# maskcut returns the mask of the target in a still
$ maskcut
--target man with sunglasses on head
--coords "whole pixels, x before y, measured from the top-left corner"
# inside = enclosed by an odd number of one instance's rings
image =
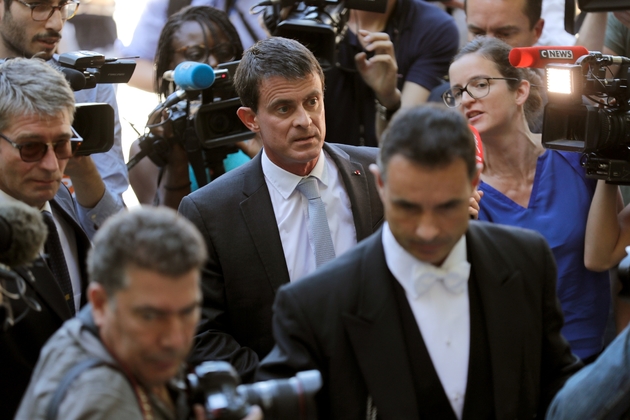
[[[74,94],[76,103],[107,103],[113,107],[115,112],[115,132],[114,145],[108,152],[81,157],[74,157],[69,160],[65,172],[68,177],[64,180],[70,187],[76,200],[76,208],[83,228],[90,238],[107,217],[117,212],[125,206],[121,195],[128,187],[128,174],[122,153],[120,127],[114,89],[111,85],[98,84],[95,88],[78,91]],[[61,31],[66,21],[74,16],[79,6],[79,0],[0,0],[0,58],[27,57],[36,57],[56,62],[54,56],[61,38]]]
[[[48,238],[40,256],[29,267],[13,267],[14,271],[25,280],[26,295],[38,302],[40,310],[29,309],[23,300],[11,300],[10,304],[16,323],[5,331],[0,332],[0,387],[3,391],[0,418],[12,418],[30,378],[41,348],[50,336],[85,303],[85,288],[87,284],[85,260],[91,242],[80,224],[73,199],[68,189],[62,185],[62,176],[72,156],[71,139],[73,135],[72,124],[75,107],[74,95],[63,75],[42,60],[17,58],[0,63],[0,206],[20,201],[41,211],[48,228]],[[16,293],[14,282],[8,282],[3,286]]]

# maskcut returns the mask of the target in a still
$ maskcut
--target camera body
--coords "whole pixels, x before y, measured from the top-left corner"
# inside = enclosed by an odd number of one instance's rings
[[[76,51],[62,54],[59,55],[58,59],[59,63],[62,67],[71,68],[82,72],[86,80],[85,89],[94,88],[97,83],[127,83],[130,79],[135,69],[136,64],[135,61],[128,59],[106,59],[105,56],[99,53],[90,51]]]
[[[273,35],[297,40],[311,50],[318,60],[324,71],[335,66],[337,45],[344,39],[347,29],[346,25],[349,15],[349,9],[353,9],[384,13],[387,6],[387,0],[306,0],[300,1],[286,0],[281,1],[266,7],[264,13],[264,22],[269,32]],[[292,8],[286,18],[282,17],[284,12],[287,8]]]
[[[315,370],[300,372],[294,377],[287,379],[272,380],[246,385],[239,385],[240,380],[234,368],[228,362],[210,361],[197,366],[187,379],[191,393],[191,404],[200,403],[204,406],[207,419],[239,420],[247,415],[251,405],[259,405],[263,411],[265,420],[313,420],[317,418],[314,400],[315,393],[321,388],[322,380],[319,371]]]
[[[208,168],[213,179],[224,173],[223,161],[227,155],[239,151],[235,143],[239,141],[251,139],[254,135],[239,119],[237,111],[241,104],[233,86],[233,77],[240,60],[218,65],[214,72],[215,77],[212,86],[202,91],[187,91],[185,99],[168,108],[169,120],[171,122],[173,135],[170,139],[165,139],[149,133],[139,139],[140,152],[126,164],[129,171],[143,156],[148,156],[158,167],[166,166],[173,142],[178,142],[186,151],[199,187],[207,183],[206,169]]]
[[[576,64],[551,64],[546,67],[546,85],[549,102],[545,107],[543,119],[542,142],[545,148],[583,153],[582,165],[586,168],[586,177],[605,180],[612,183],[630,185],[630,87],[628,83],[630,73],[626,65],[624,74],[618,78],[606,78],[608,67],[614,64],[630,64],[630,59],[623,57],[607,56],[597,52],[592,52],[577,59]],[[584,102],[584,97],[590,98],[594,104]]]

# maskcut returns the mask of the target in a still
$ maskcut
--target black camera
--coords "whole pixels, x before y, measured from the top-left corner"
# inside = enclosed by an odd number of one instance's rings
[[[543,147],[583,153],[582,165],[586,168],[586,177],[600,179],[617,184],[630,184],[630,87],[628,83],[630,73],[626,66],[625,71],[620,78],[607,77],[608,67],[613,64],[628,65],[630,58],[603,55],[597,51],[578,58],[575,64],[549,64],[546,68],[546,89],[549,101],[544,110],[542,138]],[[593,102],[588,104],[584,102],[584,96]]]
[[[173,134],[170,140],[164,139],[149,133],[139,139],[140,152],[130,159],[127,165],[128,171],[147,155],[159,168],[166,165],[173,141],[178,142],[186,150],[198,183],[200,187],[206,184],[206,167],[214,179],[224,173],[223,162],[226,156],[239,150],[235,144],[239,141],[251,139],[254,135],[239,119],[237,111],[241,104],[233,86],[233,77],[240,60],[217,65],[213,84],[205,90],[187,92],[183,100],[168,108],[168,121],[172,122]]]
[[[381,13],[385,12],[388,0],[306,0],[299,2],[292,0],[282,0],[266,7],[264,13],[264,22],[269,32],[273,35],[297,40],[311,50],[325,71],[335,66],[337,45],[344,39],[346,31],[346,24],[349,14],[349,9],[355,9]],[[283,9],[287,11],[290,7],[291,11],[286,18],[283,18]]]
[[[85,156],[97,153],[103,153],[109,151],[112,147],[114,143],[114,110],[109,104],[101,103],[82,103],[76,104],[73,128],[78,135],[78,139],[73,139],[73,156]]]
[[[135,69],[136,64],[134,60],[127,59],[105,58],[105,56],[99,53],[90,51],[76,51],[58,55],[58,62],[62,67],[74,69],[82,73],[85,78],[85,88],[94,88],[97,83],[127,83],[130,79]]]
[[[315,393],[321,388],[322,383],[321,374],[316,370],[300,372],[294,377],[287,379],[270,380],[246,385],[239,385],[240,380],[234,368],[228,362],[212,361],[203,363],[195,368],[193,373],[188,375],[188,380],[191,391],[191,404],[201,403],[206,411],[206,418],[210,420],[218,419],[233,420],[241,419],[247,415],[251,405],[257,405],[261,407],[265,420],[313,420],[317,419],[314,397]]]
[[[69,82],[73,90],[94,88],[97,83],[127,83],[135,70],[136,63],[132,60],[107,59],[100,53],[89,51],[77,51],[60,54],[57,59],[62,71]],[[114,143],[114,110],[110,105],[102,103],[84,103],[76,105],[76,109],[73,127],[79,137],[73,143],[73,155],[78,156],[84,156],[96,153],[103,153],[109,151]]]

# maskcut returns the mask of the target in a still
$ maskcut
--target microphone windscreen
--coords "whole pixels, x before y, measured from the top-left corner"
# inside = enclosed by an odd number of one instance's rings
[[[523,47],[513,48],[509,54],[509,61],[512,66],[523,68],[544,68],[547,64],[554,63],[568,63],[573,64],[579,57],[590,54],[584,46],[539,46],[537,47]]]
[[[208,64],[189,61],[178,64],[173,73],[173,79],[178,88],[187,91],[203,90],[209,88],[214,83],[215,77],[214,70]]]
[[[36,259],[45,242],[47,236],[48,230],[39,211],[21,202],[13,202],[0,205],[0,223],[0,232],[1,236],[11,238],[8,244],[0,243],[0,262],[11,267],[17,267],[28,263]],[[8,232],[4,231],[8,224]]]
[[[72,90],[76,91],[80,90],[84,88],[86,84],[86,79],[82,72],[74,69],[62,67],[61,66],[60,70],[64,75],[66,79],[69,83]]]

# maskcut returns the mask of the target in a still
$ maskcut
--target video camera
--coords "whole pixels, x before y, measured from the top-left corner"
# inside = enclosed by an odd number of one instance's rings
[[[575,64],[547,64],[546,69],[546,87],[548,99],[543,118],[542,143],[545,148],[583,153],[582,165],[586,168],[586,177],[600,179],[617,184],[630,184],[630,92],[628,68],[620,78],[607,77],[608,66],[619,64],[630,64],[630,58],[604,55],[598,52],[591,52],[578,58]],[[584,103],[583,96],[591,99],[596,105]]]
[[[90,51],[77,51],[60,54],[57,60],[62,67],[76,70],[82,73],[85,79],[85,83],[83,87],[78,89],[73,87],[74,90],[94,88],[97,83],[127,83],[130,79],[135,69],[136,64],[134,60],[127,59],[107,58],[103,55],[99,53]]]
[[[74,91],[85,89],[94,88],[97,83],[128,83],[135,69],[136,63],[132,60],[125,59],[107,58],[100,53],[89,51],[77,51],[60,54],[57,59],[60,66],[60,70],[65,76]],[[77,103],[73,127],[78,136],[73,142],[73,156],[85,156],[96,153],[103,153],[109,151],[114,143],[114,110],[109,104],[101,103]]]
[[[201,90],[191,89],[176,92],[154,110],[152,114],[161,109],[167,110],[173,131],[173,137],[168,140],[150,133],[139,138],[140,151],[127,164],[128,171],[147,155],[158,167],[166,166],[172,142],[179,142],[187,152],[199,186],[206,185],[205,169],[209,168],[214,178],[224,173],[223,162],[226,156],[239,150],[235,144],[239,141],[251,139],[254,135],[238,118],[237,111],[241,104],[233,86],[233,77],[240,60],[217,65],[210,87]]]
[[[313,395],[321,388],[322,380],[319,371],[315,370],[300,372],[293,378],[287,379],[272,380],[245,385],[238,385],[240,380],[234,368],[228,362],[212,361],[203,363],[195,368],[193,373],[188,375],[188,382],[191,393],[191,404],[200,403],[205,407],[207,419],[239,420],[247,415],[251,405],[257,405],[261,407],[266,420],[308,420],[317,418]]]
[[[263,2],[257,6],[266,6],[263,19],[268,30],[273,35],[297,40],[311,50],[318,60],[324,71],[334,67],[336,60],[336,47],[345,37],[346,25],[349,15],[349,9],[354,9],[384,13],[387,6],[387,0],[305,0],[300,2],[293,0],[281,0],[277,2]],[[284,12],[291,10],[285,19]]]

